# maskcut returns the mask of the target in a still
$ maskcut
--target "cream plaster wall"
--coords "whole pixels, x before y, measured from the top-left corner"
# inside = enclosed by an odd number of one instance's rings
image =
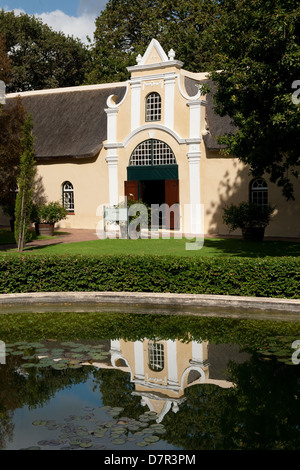
[[[201,185],[201,200],[204,205],[205,223],[205,233],[210,234],[229,234],[229,228],[222,222],[223,208],[227,205],[232,204],[237,204],[243,201],[249,202],[249,185],[253,179],[248,168],[236,158],[220,156],[217,152],[206,152],[204,144],[202,144],[202,154],[200,163]],[[269,182],[267,176],[265,176],[268,186],[269,202],[277,207],[272,219],[272,221],[266,229],[265,236],[294,237],[300,237],[300,191],[299,182],[295,181],[295,201],[286,201],[281,192],[281,189],[274,184]],[[241,230],[235,230],[231,235],[241,235]]]
[[[67,219],[60,222],[55,226],[62,228],[85,228],[96,229],[98,223],[100,219],[97,216],[97,210],[100,204],[108,204],[108,171],[107,164],[104,159],[103,151],[101,151],[97,158],[92,160],[74,160],[71,162],[66,161],[57,163],[55,162],[44,163],[38,165],[38,175],[42,178],[42,182],[47,196],[47,202],[54,201],[62,201],[62,185],[65,181],[69,181],[73,184],[74,190],[74,198],[75,210],[74,214],[68,215]]]

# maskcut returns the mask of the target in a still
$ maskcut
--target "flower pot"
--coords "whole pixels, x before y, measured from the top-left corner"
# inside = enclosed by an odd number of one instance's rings
[[[265,228],[263,227],[247,227],[249,228],[242,229],[242,233],[243,239],[247,240],[258,241],[263,241],[264,237]]]
[[[50,224],[44,223],[39,223],[37,229],[39,235],[44,236],[53,236],[54,234],[54,223],[48,223]]]

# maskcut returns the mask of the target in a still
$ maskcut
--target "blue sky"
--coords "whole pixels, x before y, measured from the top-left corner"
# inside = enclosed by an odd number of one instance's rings
[[[95,19],[104,8],[108,0],[31,0],[2,0],[0,6],[6,11],[14,10],[16,14],[24,12],[30,15],[35,15],[40,18],[53,29],[57,31],[61,31],[68,35],[80,38],[85,43],[88,35],[93,40],[94,26]]]

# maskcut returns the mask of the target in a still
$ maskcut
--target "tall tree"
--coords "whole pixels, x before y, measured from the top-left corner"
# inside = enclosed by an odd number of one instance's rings
[[[27,239],[28,228],[32,212],[34,188],[34,181],[36,173],[36,166],[34,156],[33,143],[34,139],[32,134],[33,122],[32,117],[30,114],[26,119],[22,132],[23,134],[21,140],[23,151],[20,160],[20,174],[18,180],[18,192],[16,200],[15,213],[15,238],[18,245],[18,251],[22,253]]]
[[[232,135],[227,135],[219,140],[227,146],[226,153],[234,155],[250,166],[253,176],[261,176],[265,174],[282,189],[283,194],[287,200],[294,199],[294,184],[299,175],[300,155],[300,106],[294,103],[292,97],[293,91],[292,86],[295,80],[300,79],[300,8],[298,0],[221,0],[222,15],[218,23],[214,38],[218,47],[218,59],[222,71],[211,73],[217,88],[215,97],[216,103],[216,111],[221,115],[229,115],[238,130]]]
[[[17,97],[0,110],[0,203],[6,214],[10,216],[12,223],[14,218],[15,194],[16,183],[19,172],[19,167],[21,151],[21,142],[22,126],[24,125],[26,114],[22,103],[21,98]],[[11,61],[6,52],[6,47],[4,37],[2,34],[0,37],[0,78],[6,85],[10,83],[11,75]]]
[[[88,48],[77,39],[71,37],[67,37],[62,33],[54,32],[51,28],[35,17],[24,14],[17,15],[13,12],[6,12],[2,9],[0,12],[0,30],[6,39],[6,47],[11,60],[12,75],[11,82],[7,88],[8,92],[14,92],[80,85],[83,83],[85,73],[89,66],[89,62],[90,56]]]
[[[7,54],[6,49],[6,45],[4,36],[0,33],[0,88],[1,86],[0,92],[1,96],[0,97],[0,114],[1,116],[2,105],[4,104],[5,100],[5,94],[4,97],[2,96],[3,90],[5,93],[5,87],[8,82],[9,82],[11,73],[11,61]]]
[[[125,67],[136,64],[136,55],[144,53],[152,38],[156,38],[167,52],[172,48],[176,51],[176,59],[181,60],[185,63],[185,68],[194,71],[205,71],[211,60],[211,35],[218,18],[219,2],[214,0],[109,0],[105,8],[96,20],[96,28],[94,36],[94,46],[92,50],[93,62],[92,71],[86,75],[88,83],[117,81],[126,80],[129,76]]]
[[[11,76],[11,60],[8,55],[6,49],[6,45],[5,36],[2,34],[0,34],[0,80],[7,84],[9,83]]]

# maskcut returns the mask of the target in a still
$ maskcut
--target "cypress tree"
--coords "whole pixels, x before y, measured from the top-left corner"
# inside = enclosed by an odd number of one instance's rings
[[[20,174],[18,180],[18,191],[15,208],[15,238],[18,245],[18,251],[22,252],[24,248],[26,241],[28,241],[28,230],[32,209],[32,203],[34,188],[34,180],[36,173],[36,167],[33,148],[34,139],[32,133],[33,122],[32,115],[29,115],[26,119],[22,131],[22,135],[21,142],[23,151],[20,158]]]

